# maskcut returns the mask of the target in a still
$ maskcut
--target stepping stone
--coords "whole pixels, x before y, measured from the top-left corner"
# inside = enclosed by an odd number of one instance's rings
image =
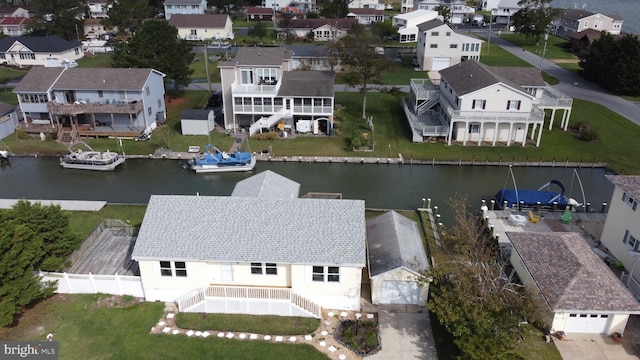
[[[166,323],[163,321],[159,321],[157,325],[160,326],[164,326]]]
[[[365,316],[369,319],[373,319],[374,318],[374,314],[368,314]]]
[[[341,312],[340,315],[342,317],[347,317],[348,315],[348,313],[346,312]]]
[[[239,334],[238,336],[240,339],[244,339],[246,338],[246,334],[242,333],[243,334]]]
[[[194,335],[196,333],[192,330],[190,330],[186,332],[186,335],[190,337]]]
[[[340,360],[344,360],[346,359],[346,355],[342,354],[340,354],[339,357]]]
[[[254,340],[258,338],[258,335],[256,334],[250,334],[249,339]]]
[[[306,341],[311,341],[313,337],[310,335],[305,335],[304,338]]]
[[[331,346],[328,348],[330,352],[334,352],[338,349],[336,347],[332,346]]]
[[[264,340],[271,340],[271,336],[269,335],[265,335],[264,338]]]
[[[323,336],[327,336],[328,335],[328,331],[324,330],[321,332],[322,337]]]
[[[283,336],[276,336],[275,339],[276,342],[282,342],[283,340]]]
[[[196,336],[200,337],[202,334],[202,332],[200,331],[196,331],[195,334]]]
[[[329,321],[325,321],[325,325],[328,326],[332,325],[331,324],[331,322]]]
[[[167,319],[173,319],[175,315],[174,313],[171,313],[167,314]]]
[[[154,332],[156,330],[155,327],[151,327],[150,332]]]
[[[320,341],[319,345],[322,347],[325,347],[326,346],[326,342],[324,341]]]
[[[175,335],[179,334],[180,332],[180,331],[176,329],[177,330],[173,330],[172,334]]]
[[[289,339],[290,342],[296,342],[297,340],[297,338],[295,336],[291,336]]]
[[[217,335],[217,337],[221,338],[225,336],[226,335],[222,332],[219,332]]]
[[[328,312],[328,314],[326,314],[330,317],[333,317],[334,315],[334,313],[332,312]]]
[[[227,336],[225,337],[230,339],[234,337],[235,335],[233,333],[229,333],[226,335]]]
[[[166,327],[164,328],[163,328],[162,332],[165,333],[169,333],[171,331],[171,327]]]
[[[202,337],[205,338],[211,335],[210,334],[208,331],[206,331],[202,333]]]

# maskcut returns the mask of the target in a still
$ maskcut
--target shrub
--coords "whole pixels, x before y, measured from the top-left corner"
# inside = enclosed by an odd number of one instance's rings
[[[261,133],[253,135],[252,138],[259,140],[274,140],[278,138],[278,134],[275,132],[267,132],[265,133]]]
[[[375,331],[371,330],[367,330],[366,334],[365,335],[365,346],[371,348],[376,348],[378,345],[378,340]]]
[[[351,328],[347,328],[345,331],[344,336],[344,340],[345,338],[346,342],[350,343],[354,340],[355,336]]]
[[[351,139],[351,143],[352,147],[356,149],[368,147],[369,145],[369,140],[365,134],[362,130],[357,130],[356,132],[355,130]]]
[[[15,135],[16,135],[16,139],[21,140],[26,140],[30,138],[29,134],[22,130],[16,130]]]

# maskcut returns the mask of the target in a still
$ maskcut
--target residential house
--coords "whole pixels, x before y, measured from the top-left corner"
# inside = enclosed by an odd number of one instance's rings
[[[359,24],[365,25],[369,25],[375,23],[380,22],[384,20],[384,10],[380,10],[369,8],[350,8],[346,16],[347,19],[356,19]]]
[[[621,261],[627,273],[624,282],[640,299],[640,267],[636,264],[640,258],[640,208],[638,204],[640,200],[640,176],[612,175],[607,175],[608,179],[613,183],[614,187],[601,238],[601,244],[612,254],[614,258]]]
[[[414,0],[402,0],[400,8],[401,13],[409,13],[413,11],[414,9]]]
[[[30,24],[34,20],[27,17],[0,17],[0,29],[4,35],[9,36],[22,36],[27,30],[26,25]]]
[[[267,170],[240,181],[236,183],[231,195],[233,197],[269,198],[298,198],[300,194],[300,184],[272,171]]]
[[[215,128],[215,116],[213,110],[199,109],[186,109],[181,111],[181,135],[209,135],[211,131]]]
[[[365,8],[379,10],[385,10],[385,2],[382,0],[351,0],[348,4],[348,8],[351,9]]]
[[[231,19],[228,14],[174,14],[169,21],[169,24],[177,28],[179,37],[186,40],[202,41],[216,39],[216,40],[225,39],[233,39],[234,36]]]
[[[107,26],[103,25],[101,18],[89,18],[84,20],[84,34],[85,38],[90,40],[101,39],[108,40],[111,35],[116,32],[112,29],[108,29]]]
[[[360,310],[362,272],[366,262],[366,229],[364,215],[364,200],[311,199],[293,197],[296,191],[289,180],[274,174],[259,175],[259,179],[246,179],[249,183],[238,186],[252,191],[240,191],[234,196],[200,196],[152,195],[149,202],[131,257],[138,262],[146,301],[177,301],[179,311],[216,312],[307,316],[320,317],[321,308],[345,310]],[[320,213],[324,221],[317,221]]]
[[[338,64],[339,60],[336,56],[330,58],[327,48],[323,45],[284,45],[284,48],[292,53],[291,66],[293,70],[331,70],[332,67],[330,63],[333,61],[334,68]]]
[[[513,15],[520,10],[522,6],[518,4],[520,0],[500,0],[495,8],[487,9],[491,11],[491,17],[492,21],[496,24],[502,24],[506,25],[511,23]]]
[[[420,283],[422,276],[421,272],[427,270],[429,265],[420,230],[417,223],[394,211],[391,211],[366,221],[367,237],[368,271],[371,288],[371,300],[373,304],[411,304],[424,306],[428,295],[428,284],[424,286]]]
[[[288,32],[299,39],[311,39],[315,41],[331,41],[339,39],[347,35],[354,25],[359,22],[355,19],[330,19],[309,18],[305,19],[295,19],[290,21],[287,28],[278,27],[278,32],[281,34]]]
[[[219,63],[224,111],[224,125],[226,129],[236,131],[246,127],[251,135],[266,129],[277,127],[282,130],[318,134],[329,134],[333,129],[334,79],[333,73],[326,71],[293,71],[293,53],[281,47],[243,47],[238,49],[235,60]]]
[[[392,19],[392,25],[398,29],[399,39],[400,42],[416,42],[418,37],[418,25],[437,18],[438,14],[436,11],[424,10],[418,10],[405,14],[396,15]]]
[[[257,7],[248,7],[246,10],[246,17],[247,21],[273,21],[275,18],[275,12],[276,12],[273,8]]]
[[[462,24],[465,20],[469,18],[475,13],[475,9],[467,5],[465,1],[461,0],[425,0],[419,2],[417,9],[424,10],[437,11],[438,6],[444,6],[450,10],[450,24]]]
[[[21,7],[3,7],[1,8],[0,9],[0,17],[17,17],[28,18],[30,17],[29,12],[28,10]]]
[[[277,11],[281,11],[287,8],[295,9],[295,11],[301,14],[304,14],[317,11],[316,0],[263,0],[261,6],[264,8],[274,9]]]
[[[17,96],[23,116],[19,125],[23,131],[35,133],[45,132],[57,134],[58,141],[71,141],[83,136],[111,136],[136,137],[155,128],[158,121],[163,122],[166,117],[166,109],[164,101],[164,74],[152,69],[124,68],[63,68],[33,67],[16,86],[13,91]]]
[[[464,60],[472,60],[479,61],[483,41],[475,37],[456,32],[440,20],[434,19],[418,25],[417,58],[418,66],[425,71],[438,71],[459,63]]]
[[[86,5],[87,5],[89,12],[89,17],[95,19],[99,19],[108,18],[108,11],[113,7],[112,3],[108,0],[88,0]]]
[[[481,9],[484,11],[490,11],[497,8],[501,0],[482,0]]]
[[[591,29],[602,32],[603,31],[613,35],[616,35],[621,33],[624,20],[619,15],[607,15],[591,12],[581,9],[566,9],[561,17],[554,22],[553,26],[555,35],[568,40],[572,34],[577,32],[579,33],[587,29]]]
[[[0,102],[0,140],[14,133],[17,125],[18,125],[18,119],[16,111],[16,106],[4,102]]]
[[[467,60],[440,71],[441,80],[412,79],[409,100],[403,100],[403,106],[412,131],[413,142],[423,142],[425,138],[443,138],[449,145],[453,143],[495,146],[498,142],[509,146],[515,144],[526,145],[528,140],[539,147],[545,118],[545,109],[551,110],[549,129],[553,126],[556,111],[562,111],[561,128],[567,130],[573,99],[547,85],[536,68],[504,67],[489,67],[472,60]]]
[[[597,333],[609,335],[617,332],[623,333],[630,315],[640,314],[640,304],[631,294],[580,234],[572,232],[506,232],[507,236],[513,246],[511,253],[511,263],[523,284],[535,294],[539,294],[551,313],[547,317],[551,325],[550,332],[555,333],[562,331],[567,334],[576,333]]]
[[[593,43],[595,41],[600,39],[602,35],[602,32],[597,30],[591,29],[587,29],[580,32],[573,32],[569,37],[569,41],[573,49],[578,50],[585,50],[589,48]]]
[[[16,66],[43,66],[52,60],[61,62],[65,61],[69,62],[74,61],[84,56],[81,50],[81,42],[77,41],[68,41],[54,35],[45,37],[27,36],[5,37],[0,40],[0,63]]]
[[[82,51],[85,53],[92,53],[90,54],[102,53],[113,52],[114,48],[113,44],[108,42],[107,40],[89,40],[82,42]]]
[[[164,0],[164,10],[165,18],[169,21],[174,14],[205,14],[205,10],[207,9],[207,0]]]

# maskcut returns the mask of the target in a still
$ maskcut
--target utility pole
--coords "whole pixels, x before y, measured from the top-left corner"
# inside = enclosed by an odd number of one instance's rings
[[[211,85],[209,72],[208,59],[207,51],[208,41],[204,41],[204,46],[203,46],[205,66],[205,69],[209,93],[210,95],[212,91]]]
[[[541,60],[539,68],[540,73],[542,71],[542,67],[546,51],[547,47],[548,40],[549,36],[549,27],[547,26],[545,35],[544,36],[544,45]]]

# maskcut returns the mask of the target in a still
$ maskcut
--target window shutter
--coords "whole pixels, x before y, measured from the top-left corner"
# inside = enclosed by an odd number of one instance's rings
[[[486,107],[486,100],[482,100],[482,109],[484,110]]]
[[[510,105],[511,101],[509,101],[511,100],[507,101],[507,108],[505,109],[509,110],[510,109]]]
[[[517,110],[520,110],[521,101],[518,101],[517,104]]]
[[[629,235],[629,231],[627,230],[626,229],[625,234],[623,239],[623,243],[625,243],[626,245]]]

